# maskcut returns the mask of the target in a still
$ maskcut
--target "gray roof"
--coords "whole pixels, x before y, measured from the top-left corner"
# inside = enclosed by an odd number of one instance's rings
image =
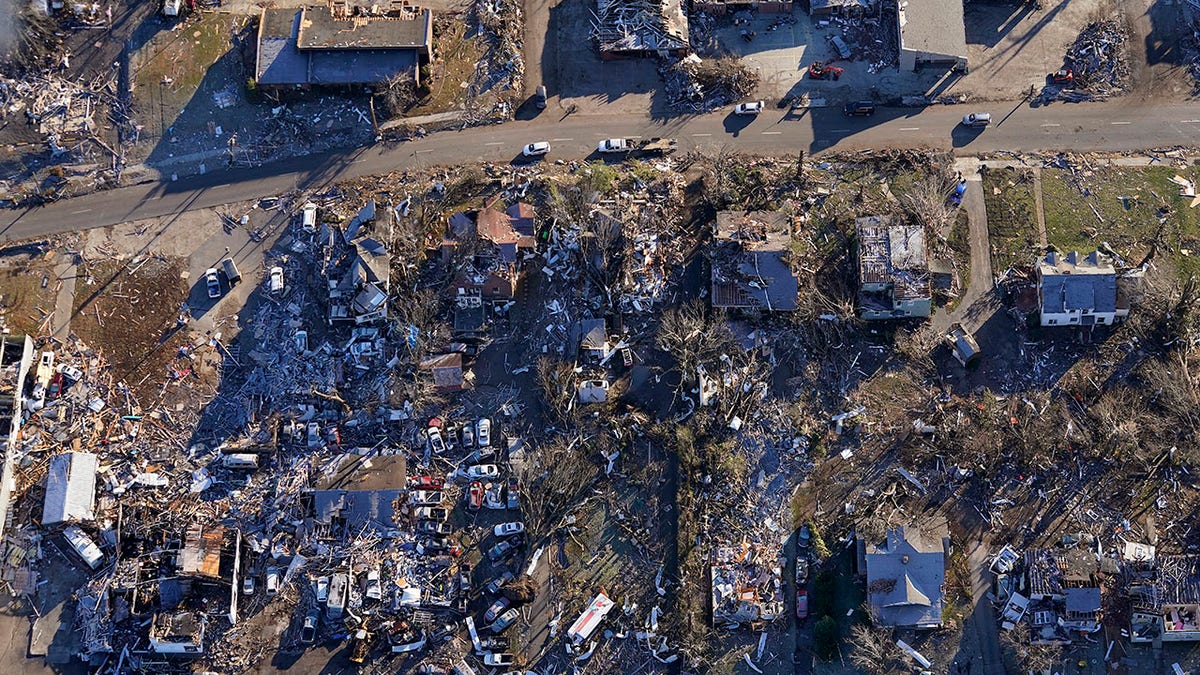
[[[900,13],[900,35],[901,49],[910,50],[936,55],[941,55],[966,59],[967,53],[963,6],[962,0],[900,0],[903,9]]]
[[[302,22],[297,42],[300,49],[345,49],[368,50],[428,47],[432,24],[432,11],[414,9],[406,14],[407,18],[361,16],[343,20],[334,18],[328,6],[301,8]]]
[[[943,538],[925,539],[917,532],[898,527],[888,531],[886,541],[879,545],[866,547],[866,558],[868,602],[882,623],[889,626],[919,626],[940,625],[943,604],[942,591],[945,574],[946,545]]]
[[[1041,307],[1043,312],[1060,313],[1076,310],[1088,310],[1096,312],[1111,313],[1117,310],[1117,283],[1115,270],[1105,257],[1093,253],[1084,258],[1073,252],[1064,257],[1054,253],[1049,254],[1039,265],[1041,280]]]
[[[260,19],[259,44],[256,67],[256,81],[262,85],[278,86],[295,85],[343,85],[370,84],[387,80],[400,73],[415,72],[421,54],[428,54],[430,48],[432,15],[425,9],[413,20],[383,19],[336,21],[330,17],[328,7],[294,9],[264,9]]]
[[[43,512],[42,525],[48,525],[65,522],[93,520],[96,478],[98,463],[97,455],[86,453],[64,453],[51,458],[46,480],[46,488]]]
[[[799,281],[788,263],[792,221],[790,216],[782,212],[760,211],[721,211],[716,214],[714,246],[712,250],[712,302],[715,307],[736,308],[755,308],[776,311],[791,311],[798,307]]]
[[[402,489],[359,491],[337,490],[319,490],[313,492],[315,517],[321,522],[328,523],[335,517],[341,517],[352,528],[369,527],[376,530],[382,535],[398,526],[394,505],[404,493]]]
[[[580,335],[580,348],[583,350],[596,351],[604,351],[608,343],[606,324],[604,318],[592,319],[582,320],[579,325]]]
[[[1101,590],[1098,586],[1088,588],[1070,588],[1066,589],[1065,609],[1069,612],[1080,612],[1084,613],[1093,612],[1098,612],[1101,608]]]

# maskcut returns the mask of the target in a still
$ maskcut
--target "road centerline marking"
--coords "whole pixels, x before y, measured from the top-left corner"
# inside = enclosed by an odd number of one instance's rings
[[[554,142],[566,142],[573,141],[573,139],[571,138],[552,138],[551,141]]]
[[[764,135],[778,135],[783,133],[780,131],[762,131],[764,132],[760,132]]]
[[[899,131],[914,131],[919,130],[919,127],[906,127],[902,128],[899,128]]]
[[[487,142],[489,143],[485,143],[485,145],[490,146],[497,146],[505,144],[502,142]]]
[[[91,211],[93,209],[87,208],[89,209],[85,209],[74,211],[73,210],[72,215],[76,215],[86,213]]]
[[[713,135],[709,133],[708,133],[693,133],[692,136],[697,137],[709,137]]]
[[[1061,125],[1062,124],[1054,123],[1046,123],[1039,125],[1042,127],[1060,127]]]
[[[1119,121],[1117,122],[1112,122],[1109,124],[1114,125],[1129,125],[1132,123],[1128,121]]]

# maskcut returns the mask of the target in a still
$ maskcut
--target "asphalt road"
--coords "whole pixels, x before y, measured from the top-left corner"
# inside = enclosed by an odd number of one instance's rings
[[[887,147],[936,147],[967,155],[993,151],[1121,151],[1192,145],[1200,128],[1200,104],[1170,104],[1148,108],[1133,100],[1091,104],[1058,104],[1035,108],[1023,103],[989,104],[984,108],[993,115],[993,125],[984,130],[968,129],[956,123],[973,108],[965,106],[935,106],[927,108],[881,109],[872,117],[846,118],[837,109],[827,108],[789,114],[771,107],[756,117],[735,117],[725,112],[660,121],[624,115],[569,115],[561,119],[549,109],[535,120],[433,134],[419,140],[288,159],[257,168],[219,171],[170,182],[147,183],[96,193],[29,210],[0,212],[0,243],[160,216],[282,193],[297,189],[314,190],[333,181],[407,168],[479,162],[522,162],[521,147],[532,140],[548,140],[554,149],[543,161],[594,158],[596,141],[610,137],[670,137],[678,139],[680,151],[728,149],[757,154],[791,154]]]

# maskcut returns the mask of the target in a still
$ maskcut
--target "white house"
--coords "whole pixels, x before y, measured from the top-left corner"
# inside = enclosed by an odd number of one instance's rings
[[[1075,325],[1080,326],[1111,325],[1124,319],[1129,313],[1130,301],[1109,256],[1094,252],[1084,257],[1074,251],[1065,256],[1051,251],[1038,265],[1037,274],[1041,326]]]

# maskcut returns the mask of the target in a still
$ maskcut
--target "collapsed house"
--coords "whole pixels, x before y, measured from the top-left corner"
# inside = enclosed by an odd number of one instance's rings
[[[773,620],[783,614],[784,607],[781,575],[784,562],[778,552],[762,544],[743,541],[739,544],[715,546],[710,567],[713,626],[729,628],[747,626],[754,627]]]
[[[1088,327],[1096,325],[1111,325],[1125,319],[1128,315],[1141,274],[1136,270],[1130,273],[1118,273],[1110,257],[1095,251],[1082,258],[1078,252],[1070,252],[1065,256],[1052,251],[1039,261],[1036,272],[1040,321],[1041,326],[1075,325]]]
[[[442,243],[442,255],[446,263],[457,257],[459,267],[452,289],[456,300],[507,301],[512,299],[517,291],[523,272],[523,261],[526,255],[535,249],[535,209],[527,203],[518,202],[503,210],[497,208],[500,196],[491,199],[477,212],[456,214],[449,219],[450,234]]]
[[[739,11],[747,7],[747,3],[734,0],[698,0],[692,4],[692,10],[696,12],[703,12],[717,16],[724,16],[729,13]],[[749,5],[759,12],[766,13],[787,13],[791,11],[793,4],[791,0],[757,0]]]
[[[917,317],[929,317],[932,309],[932,296],[924,227],[900,224],[895,224],[890,216],[870,216],[856,220],[860,290],[858,296],[860,317],[868,320]]]
[[[35,350],[33,340],[27,336],[0,335],[0,419],[5,421],[3,430],[0,434],[0,449],[3,453],[3,468],[0,477],[0,533],[4,532],[9,515],[10,500],[15,480],[14,474],[23,415],[25,386],[33,363]]]
[[[332,539],[341,541],[369,531],[384,539],[398,535],[401,522],[406,482],[406,462],[403,455],[370,456],[351,453],[346,453],[334,457],[321,468],[314,488],[310,491],[313,508],[313,515],[319,530]]]
[[[781,212],[747,212],[723,211],[717,213],[714,225],[714,243],[710,249],[712,304],[714,308],[775,311],[792,311],[798,307],[799,280],[790,268],[791,217]]]
[[[884,541],[875,543],[858,538],[858,566],[866,573],[867,602],[873,614],[881,625],[892,627],[923,628],[936,628],[942,626],[943,593],[946,565],[950,552],[949,536],[944,523],[937,528],[895,527],[887,530]]]
[[[432,53],[433,25],[432,12],[409,5],[403,0],[394,0],[383,10],[377,4],[367,8],[349,7],[345,0],[331,0],[328,7],[264,8],[260,14],[255,70],[256,85],[266,88],[295,88],[317,86],[354,86],[371,85],[389,81],[399,76],[408,76],[420,85],[420,66],[428,62]]]
[[[344,228],[333,230],[334,249],[331,254],[332,266],[327,273],[329,277],[330,322],[352,321],[357,325],[378,324],[388,319],[387,301],[390,296],[390,254],[381,238],[372,235],[377,229],[387,238],[386,232],[391,225],[391,208],[382,208],[382,218],[378,217],[375,201],[371,199]]]
[[[816,17],[824,17],[837,15],[850,18],[855,17],[860,17],[869,12],[874,13],[880,9],[881,0],[809,0],[809,15]]]
[[[1156,557],[1144,574],[1130,575],[1129,593],[1133,597],[1130,641],[1137,643],[1200,641],[1200,555],[1170,555]]]
[[[963,4],[960,0],[897,0],[898,26],[898,38],[900,53],[900,71],[912,71],[927,67],[942,67],[961,72],[968,72],[968,57]]]
[[[1074,633],[1092,633],[1101,629],[1102,607],[1101,582],[1105,574],[1116,574],[1116,561],[1100,557],[1093,551],[1081,545],[1067,550],[1034,550],[1024,553],[1024,570],[1028,602],[1026,617],[1032,629],[1031,641],[1041,644],[1070,644]]]
[[[642,56],[675,57],[685,56],[689,50],[689,26],[683,3],[679,0],[598,0],[593,22],[592,37],[597,43],[601,58],[607,60],[618,58]]]

